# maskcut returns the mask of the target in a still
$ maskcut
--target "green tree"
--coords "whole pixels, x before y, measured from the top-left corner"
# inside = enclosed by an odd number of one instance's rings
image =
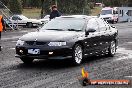
[[[64,1],[60,0],[56,0],[58,1],[57,5],[58,3],[58,8],[60,11],[61,12],[64,14],[87,14],[88,15],[90,11],[89,12],[90,9],[88,3],[89,3],[88,0],[62,0]]]
[[[90,12],[90,7],[89,9],[90,4],[89,6],[89,0],[78,0],[80,1],[76,0],[41,0],[41,3],[43,3],[42,6],[41,14],[50,14],[51,11],[50,8],[54,3],[55,5],[57,1],[57,6],[59,11],[63,14],[87,14],[87,16]]]
[[[5,5],[7,5],[9,0],[0,0],[0,2],[1,2]]]
[[[9,0],[9,1],[8,5],[10,10],[11,10],[13,14],[21,14],[22,12],[22,8],[21,1],[19,0]]]
[[[128,0],[128,6],[131,7],[132,7],[132,0]]]

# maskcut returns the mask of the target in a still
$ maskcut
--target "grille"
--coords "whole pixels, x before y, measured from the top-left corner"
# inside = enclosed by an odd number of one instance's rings
[[[33,41],[26,41],[26,44],[31,45],[43,45],[47,43],[45,42]]]
[[[104,18],[104,20],[111,19],[108,17],[106,18]]]
[[[33,41],[26,41],[26,44],[30,45],[34,45],[35,42]]]

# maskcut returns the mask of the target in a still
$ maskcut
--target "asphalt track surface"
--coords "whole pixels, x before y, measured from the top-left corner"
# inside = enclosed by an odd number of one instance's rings
[[[1,44],[3,48],[2,47],[2,51],[0,51],[0,88],[83,88],[80,84],[78,80],[79,77],[81,77],[81,68],[84,67],[89,73],[89,78],[93,80],[96,79],[125,79],[132,80],[132,23],[117,23],[119,24],[114,24],[119,30],[119,47],[115,56],[113,57],[107,57],[103,56],[97,57],[89,57],[79,66],[75,66],[70,63],[70,61],[66,60],[36,60],[30,65],[24,65],[22,61],[18,58],[15,58],[15,44],[19,37],[28,32],[35,31],[35,29],[26,29],[11,31],[3,32],[2,35],[2,40]],[[85,87],[84,88],[132,88],[132,84],[128,85],[89,85]]]

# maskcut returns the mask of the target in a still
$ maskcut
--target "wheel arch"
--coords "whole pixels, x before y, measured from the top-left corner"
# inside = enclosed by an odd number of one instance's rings
[[[84,45],[82,41],[79,41],[75,42],[75,43],[73,47],[75,47],[76,43],[77,44],[81,45],[83,50],[84,50]]]

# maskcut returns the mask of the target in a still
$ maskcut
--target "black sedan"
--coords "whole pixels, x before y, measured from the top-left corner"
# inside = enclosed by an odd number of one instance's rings
[[[114,56],[115,53],[118,45],[118,30],[114,27],[111,26],[103,20],[104,19],[88,16],[77,16],[73,15],[75,16],[66,16],[58,17],[52,20],[42,27],[39,31],[33,32],[27,34],[22,36],[17,42],[16,47],[16,57],[20,58],[24,63],[30,63],[35,59],[68,59],[68,58],[72,60],[74,64],[78,65],[81,63],[85,56],[98,55],[103,54],[101,53],[106,54],[110,56]]]

